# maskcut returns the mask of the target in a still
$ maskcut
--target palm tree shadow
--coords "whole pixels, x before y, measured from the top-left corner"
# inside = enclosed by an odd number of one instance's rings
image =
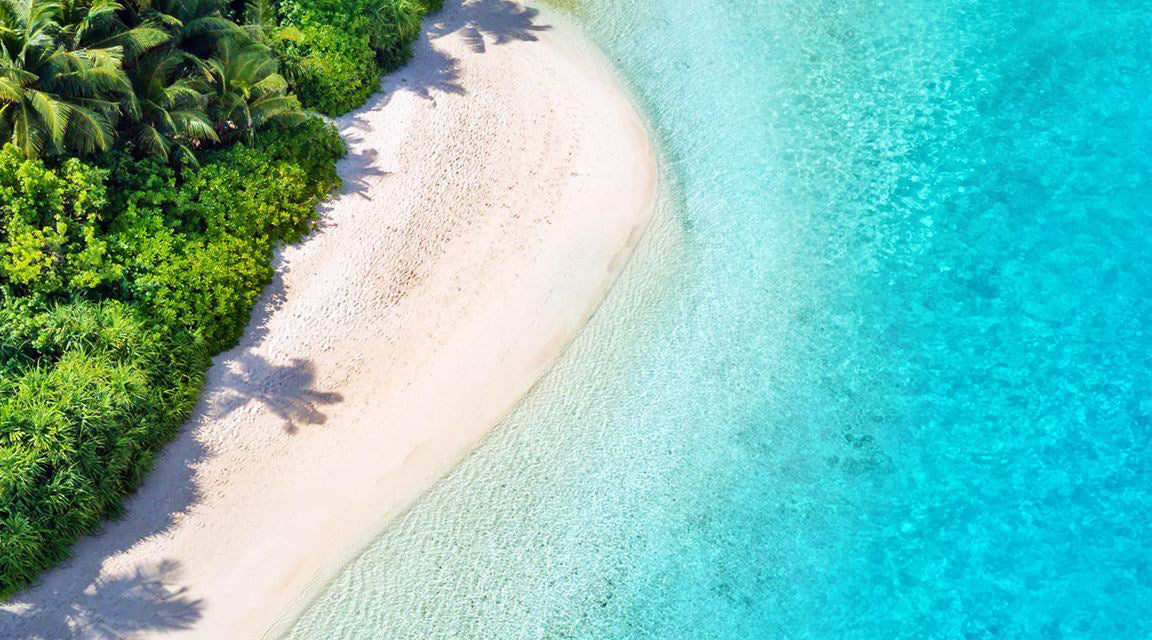
[[[467,91],[461,82],[459,60],[433,45],[434,41],[459,32],[469,49],[477,53],[485,53],[490,45],[499,45],[520,41],[536,41],[538,32],[550,30],[552,26],[537,24],[539,11],[508,0],[449,0],[438,13],[426,19],[424,33],[413,46],[413,57],[406,67],[382,79],[381,90],[359,112],[372,111],[385,106],[396,92],[410,92],[424,99],[433,100],[437,94],[465,95]]]
[[[286,303],[284,276],[291,269],[281,254],[276,257],[273,280],[265,289],[259,302],[252,310],[246,332],[239,345],[221,355],[210,371],[203,401],[202,418],[210,420],[218,420],[253,404],[262,406],[284,421],[284,431],[297,434],[300,424],[319,425],[327,423],[327,417],[318,407],[337,403],[343,400],[342,394],[317,390],[315,365],[307,359],[293,358],[286,364],[275,364],[257,351],[267,337],[271,319]]]
[[[489,45],[498,45],[519,41],[536,41],[538,32],[550,30],[552,26],[536,24],[539,12],[508,0],[448,0],[441,11],[425,20],[424,34],[412,45],[412,58],[403,68],[382,78],[379,90],[360,109],[335,120],[349,145],[350,153],[340,162],[339,169],[343,184],[341,195],[356,194],[367,199],[372,184],[391,174],[379,168],[378,151],[370,146],[371,140],[366,140],[364,133],[379,125],[367,116],[384,108],[398,93],[407,92],[426,100],[435,101],[438,95],[468,95],[462,82],[460,61],[432,42],[458,32],[472,52],[485,53]],[[319,207],[318,228],[328,224],[326,204]]]
[[[179,562],[162,561],[150,567],[138,567],[129,573],[98,579],[85,589],[73,593],[71,598],[48,606],[40,602],[27,603],[17,610],[0,609],[0,630],[4,630],[4,637],[49,640],[68,638],[83,638],[87,640],[116,640],[144,632],[164,632],[190,629],[202,616],[203,601],[189,598],[182,590],[167,586],[178,580]]]
[[[315,367],[310,361],[294,358],[286,365],[273,364],[253,350],[247,350],[228,361],[226,370],[213,384],[219,389],[208,415],[214,419],[222,418],[253,403],[258,403],[284,421],[284,430],[295,434],[301,424],[320,425],[327,422],[327,416],[317,407],[342,401],[343,397],[340,393],[326,392],[315,389]]]
[[[460,64],[458,60],[432,45],[429,38],[425,37],[418,40],[413,46],[413,58],[402,70],[384,79],[381,86],[381,91],[368,102],[366,108],[381,107],[389,102],[393,93],[400,91],[407,91],[427,100],[434,100],[435,94],[440,93],[464,96],[467,92],[460,81]]]
[[[517,41],[537,41],[536,33],[549,30],[551,26],[535,24],[539,11],[508,0],[473,0],[460,3],[458,8],[443,11],[432,18],[428,31],[429,38],[435,40],[459,31],[473,52],[484,53],[487,49],[487,40],[496,45]]]
[[[385,171],[377,167],[379,152],[375,149],[361,145],[363,138],[346,131],[346,137],[350,151],[338,164],[338,171],[342,182],[339,195],[357,195],[366,200],[370,199],[368,192],[373,183],[379,179],[391,175],[389,171]],[[319,206],[321,219],[331,206],[328,200]]]

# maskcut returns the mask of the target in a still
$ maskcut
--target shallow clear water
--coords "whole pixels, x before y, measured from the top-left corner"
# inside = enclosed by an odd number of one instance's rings
[[[290,638],[1152,638],[1152,74],[1152,6],[1145,0],[724,0],[583,0],[580,13],[592,35],[617,62],[650,115],[680,198],[592,323],[558,367],[486,444],[348,567],[298,623]]]

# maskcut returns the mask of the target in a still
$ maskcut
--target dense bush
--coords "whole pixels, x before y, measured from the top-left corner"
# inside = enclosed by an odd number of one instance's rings
[[[137,177],[157,186],[127,193],[132,200],[113,226],[112,242],[123,257],[129,293],[165,324],[195,333],[213,353],[233,344],[247,322],[247,311],[271,275],[271,252],[276,242],[297,240],[306,229],[316,204],[338,181],[332,160],[343,153],[342,143],[331,128],[313,120],[309,126],[291,136],[279,131],[261,136],[253,147],[239,146],[209,156],[201,167],[187,173],[179,187],[172,188],[171,170],[155,166],[153,175]],[[149,199],[141,204],[139,194]]]
[[[95,527],[103,516],[116,511],[120,498],[150,466],[153,454],[178,427],[195,400],[205,359],[192,345],[157,328],[132,305],[114,301],[99,302],[58,303],[30,316],[25,309],[0,308],[0,419],[0,593],[10,592],[65,555],[71,540]]]
[[[299,28],[299,38],[279,41],[276,48],[294,90],[305,106],[326,114],[334,115],[348,111],[362,104],[377,88],[381,74],[365,35],[346,32],[332,25],[308,24]]]
[[[0,284],[6,284],[19,293],[38,296],[91,289],[119,275],[116,267],[107,261],[107,242],[98,235],[98,227],[105,203],[104,172],[74,159],[67,160],[54,172],[41,163],[27,160],[23,152],[12,144],[0,149]]]
[[[277,242],[299,238],[307,229],[317,203],[338,184],[334,163],[344,150],[332,127],[312,118],[301,126],[263,131],[251,142],[205,155],[200,165],[179,171],[164,163],[119,154],[105,159],[103,168],[70,158],[54,169],[9,145],[0,150],[0,251],[5,262],[0,274],[0,594],[9,593],[65,554],[71,542],[117,508],[120,499],[150,465],[151,457],[178,427],[194,402],[208,356],[233,344],[246,324],[250,308],[271,275],[270,256]]]
[[[421,17],[439,8],[442,0],[283,0],[280,5],[281,23],[295,29],[295,37],[277,39],[275,47],[294,90],[305,106],[329,114],[338,114],[359,106],[378,86],[381,73],[396,69],[409,59],[411,43],[419,36]]]

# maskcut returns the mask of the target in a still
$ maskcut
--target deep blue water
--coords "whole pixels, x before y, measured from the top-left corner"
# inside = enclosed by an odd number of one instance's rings
[[[556,370],[483,447],[351,565],[297,625],[293,638],[1149,638],[1152,629],[1152,3],[1124,0],[713,0],[584,0],[580,19],[628,78],[665,151],[677,199],[604,308]]]

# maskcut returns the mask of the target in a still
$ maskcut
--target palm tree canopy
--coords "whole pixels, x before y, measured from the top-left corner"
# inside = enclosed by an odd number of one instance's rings
[[[205,88],[211,97],[210,113],[222,138],[234,135],[250,136],[259,128],[272,121],[296,121],[303,117],[298,100],[288,93],[288,84],[278,71],[278,65],[266,46],[255,42],[239,44],[232,40],[223,40],[216,55],[207,62],[209,71]]]
[[[258,22],[243,28],[224,16],[220,0],[0,0],[0,141],[12,141],[30,157],[107,151],[119,139],[140,151],[168,160],[175,156],[195,163],[194,149],[240,135],[246,136],[270,121],[300,119],[299,103],[290,93],[269,47],[262,43],[273,26],[267,3],[253,3],[250,18]]]

